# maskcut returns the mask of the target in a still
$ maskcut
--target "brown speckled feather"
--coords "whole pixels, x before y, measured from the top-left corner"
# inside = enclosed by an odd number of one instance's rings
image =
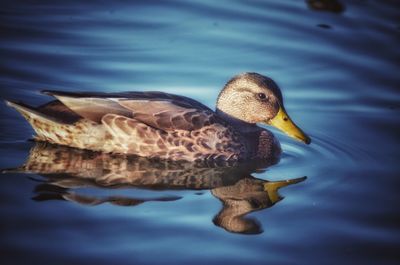
[[[104,146],[104,150],[111,152],[129,154],[135,154],[146,157],[154,157],[175,160],[187,160],[191,161],[209,159],[232,160],[238,160],[245,152],[243,144],[239,141],[238,136],[233,133],[227,128],[217,123],[199,128],[201,129],[191,131],[181,130],[177,130],[166,132],[147,125],[137,120],[113,114],[108,114],[103,117],[102,122],[112,137]]]

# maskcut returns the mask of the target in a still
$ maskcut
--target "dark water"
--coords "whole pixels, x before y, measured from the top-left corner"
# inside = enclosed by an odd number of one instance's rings
[[[19,114],[0,103],[0,168],[15,168],[27,162],[17,173],[8,172],[1,175],[0,196],[0,250],[1,264],[352,264],[397,264],[400,246],[399,171],[400,77],[399,72],[400,3],[395,0],[377,1],[348,1],[126,1],[102,2],[50,1],[39,4],[29,1],[3,3],[0,13],[0,81],[1,97],[25,101],[35,106],[51,99],[38,93],[41,89],[117,91],[134,90],[158,90],[192,97],[213,108],[218,91],[232,75],[245,71],[254,71],[270,76],[282,87],[288,113],[314,140],[309,146],[298,143],[275,131],[281,142],[284,152],[280,163],[261,171],[255,166],[158,164],[143,160],[128,160],[48,146],[35,145],[28,140],[34,132]],[[294,179],[291,183],[276,181]]]

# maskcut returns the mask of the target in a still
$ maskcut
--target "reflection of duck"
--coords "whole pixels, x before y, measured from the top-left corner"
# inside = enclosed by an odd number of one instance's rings
[[[181,197],[173,196],[150,198],[132,198],[125,196],[99,196],[80,194],[77,188],[84,187],[118,188],[123,187],[132,187],[154,189],[190,189],[199,190],[210,189],[213,195],[223,202],[223,208],[215,218],[214,223],[228,231],[242,233],[256,233],[261,231],[260,225],[256,221],[243,217],[250,212],[270,207],[281,199],[277,192],[278,188],[305,180],[302,178],[285,181],[270,182],[252,177],[250,173],[269,166],[251,163],[207,162],[189,163],[191,162],[155,161],[138,157],[129,157],[99,153],[42,143],[37,143],[31,150],[29,157],[23,166],[17,168],[5,170],[2,172],[19,172],[39,174],[46,178],[36,188],[37,195],[33,198],[38,201],[43,201],[51,199],[61,199],[87,205],[96,205],[107,202],[117,205],[130,206],[138,205],[147,201],[170,201],[179,199]]]
[[[255,73],[245,73],[230,80],[221,92],[217,101],[217,112],[213,111],[204,105],[190,98],[158,92],[130,92],[109,94],[105,93],[77,93],[53,91],[44,92],[59,99],[37,108],[30,107],[22,103],[8,102],[9,105],[15,108],[30,122],[37,134],[36,140],[85,149],[110,153],[135,154],[140,156],[174,160],[248,160],[252,159],[275,160],[279,157],[280,151],[279,143],[270,132],[257,126],[256,122],[275,126],[295,138],[307,143],[311,140],[293,123],[285,111],[280,90],[273,80]]]

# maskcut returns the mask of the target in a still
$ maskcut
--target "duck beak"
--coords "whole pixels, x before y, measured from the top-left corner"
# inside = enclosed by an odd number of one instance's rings
[[[307,144],[311,144],[311,139],[293,122],[286,112],[284,108],[280,106],[277,114],[273,119],[269,120],[268,124],[273,126],[279,129],[291,137],[303,142]]]

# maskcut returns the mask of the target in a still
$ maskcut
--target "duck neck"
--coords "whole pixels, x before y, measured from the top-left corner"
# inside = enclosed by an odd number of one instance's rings
[[[228,123],[233,127],[239,131],[243,133],[256,131],[260,129],[255,123],[249,123],[234,117],[221,110],[218,107],[216,110],[217,115],[222,118],[222,119]]]

